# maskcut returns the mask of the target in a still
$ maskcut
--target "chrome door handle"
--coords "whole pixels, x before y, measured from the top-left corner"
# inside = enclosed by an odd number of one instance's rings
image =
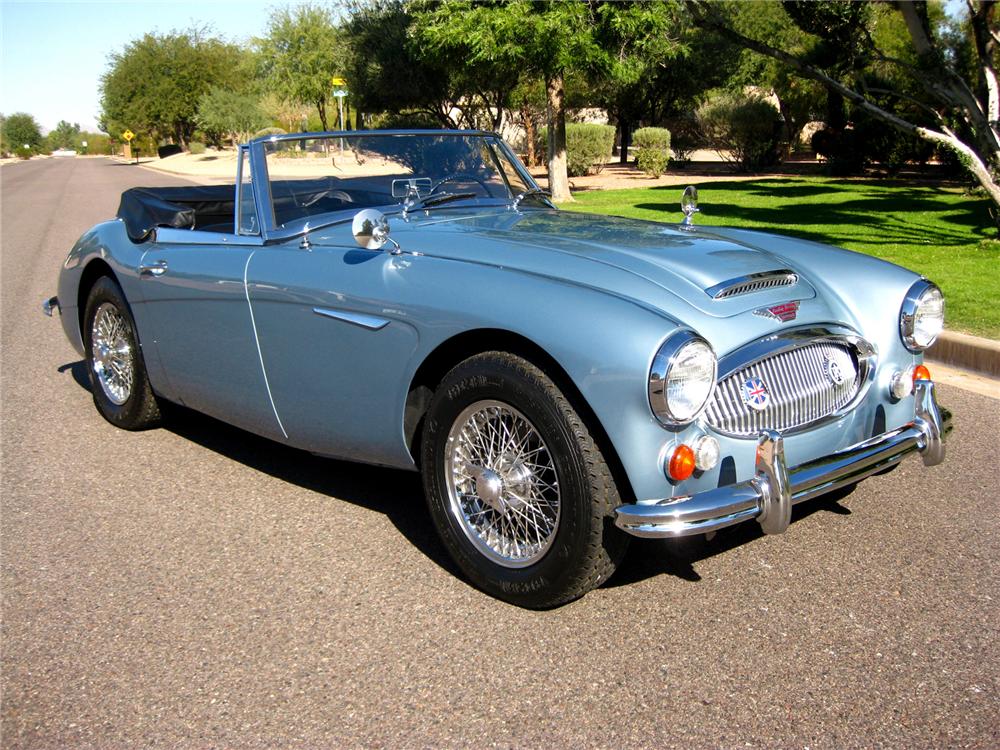
[[[140,275],[146,275],[159,276],[165,273],[168,268],[167,262],[163,260],[159,260],[152,263],[144,263],[139,265],[139,271]]]

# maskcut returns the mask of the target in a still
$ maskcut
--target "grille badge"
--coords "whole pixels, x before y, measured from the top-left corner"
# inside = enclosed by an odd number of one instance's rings
[[[799,305],[799,301],[792,301],[764,308],[759,308],[753,311],[753,314],[762,317],[775,319],[781,322],[787,322],[796,318]]]
[[[742,385],[742,393],[744,402],[751,408],[757,411],[761,411],[766,408],[770,400],[770,395],[763,380],[759,377],[755,376],[747,379]]]
[[[823,370],[828,379],[835,385],[841,385],[845,379],[845,375],[837,361],[828,355],[823,358]]]

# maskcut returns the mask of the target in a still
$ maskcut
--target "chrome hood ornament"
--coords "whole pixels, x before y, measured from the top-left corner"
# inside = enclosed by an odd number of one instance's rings
[[[687,186],[683,192],[681,202],[681,209],[685,217],[680,226],[681,229],[692,231],[696,229],[693,223],[693,214],[699,212],[698,203],[698,192],[696,186]]]

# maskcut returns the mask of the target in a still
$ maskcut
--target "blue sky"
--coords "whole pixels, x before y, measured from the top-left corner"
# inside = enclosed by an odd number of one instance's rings
[[[99,78],[106,68],[108,53],[122,49],[127,43],[147,32],[164,32],[207,23],[219,35],[233,42],[263,34],[272,8],[286,3],[274,2],[208,0],[204,2],[148,2],[144,0],[129,2],[9,2],[2,0],[0,4],[0,112],[6,114],[23,111],[33,114],[44,130],[51,130],[60,119],[79,123],[84,130],[96,130],[96,118],[99,113]]]

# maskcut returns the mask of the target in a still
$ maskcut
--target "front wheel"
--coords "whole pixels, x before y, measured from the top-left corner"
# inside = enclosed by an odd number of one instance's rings
[[[139,430],[154,426],[161,420],[160,409],[148,379],[133,318],[123,293],[115,281],[106,276],[98,279],[89,292],[84,315],[83,335],[86,354],[86,363],[95,405],[103,417],[116,426],[130,430]]]
[[[450,554],[473,583],[494,596],[524,607],[541,608],[555,606],[577,598],[604,582],[614,571],[627,548],[628,537],[612,525],[610,513],[620,500],[602,453],[570,402],[541,370],[515,355],[491,351],[471,358],[454,367],[437,389],[425,420],[421,459],[425,490],[433,520]]]

